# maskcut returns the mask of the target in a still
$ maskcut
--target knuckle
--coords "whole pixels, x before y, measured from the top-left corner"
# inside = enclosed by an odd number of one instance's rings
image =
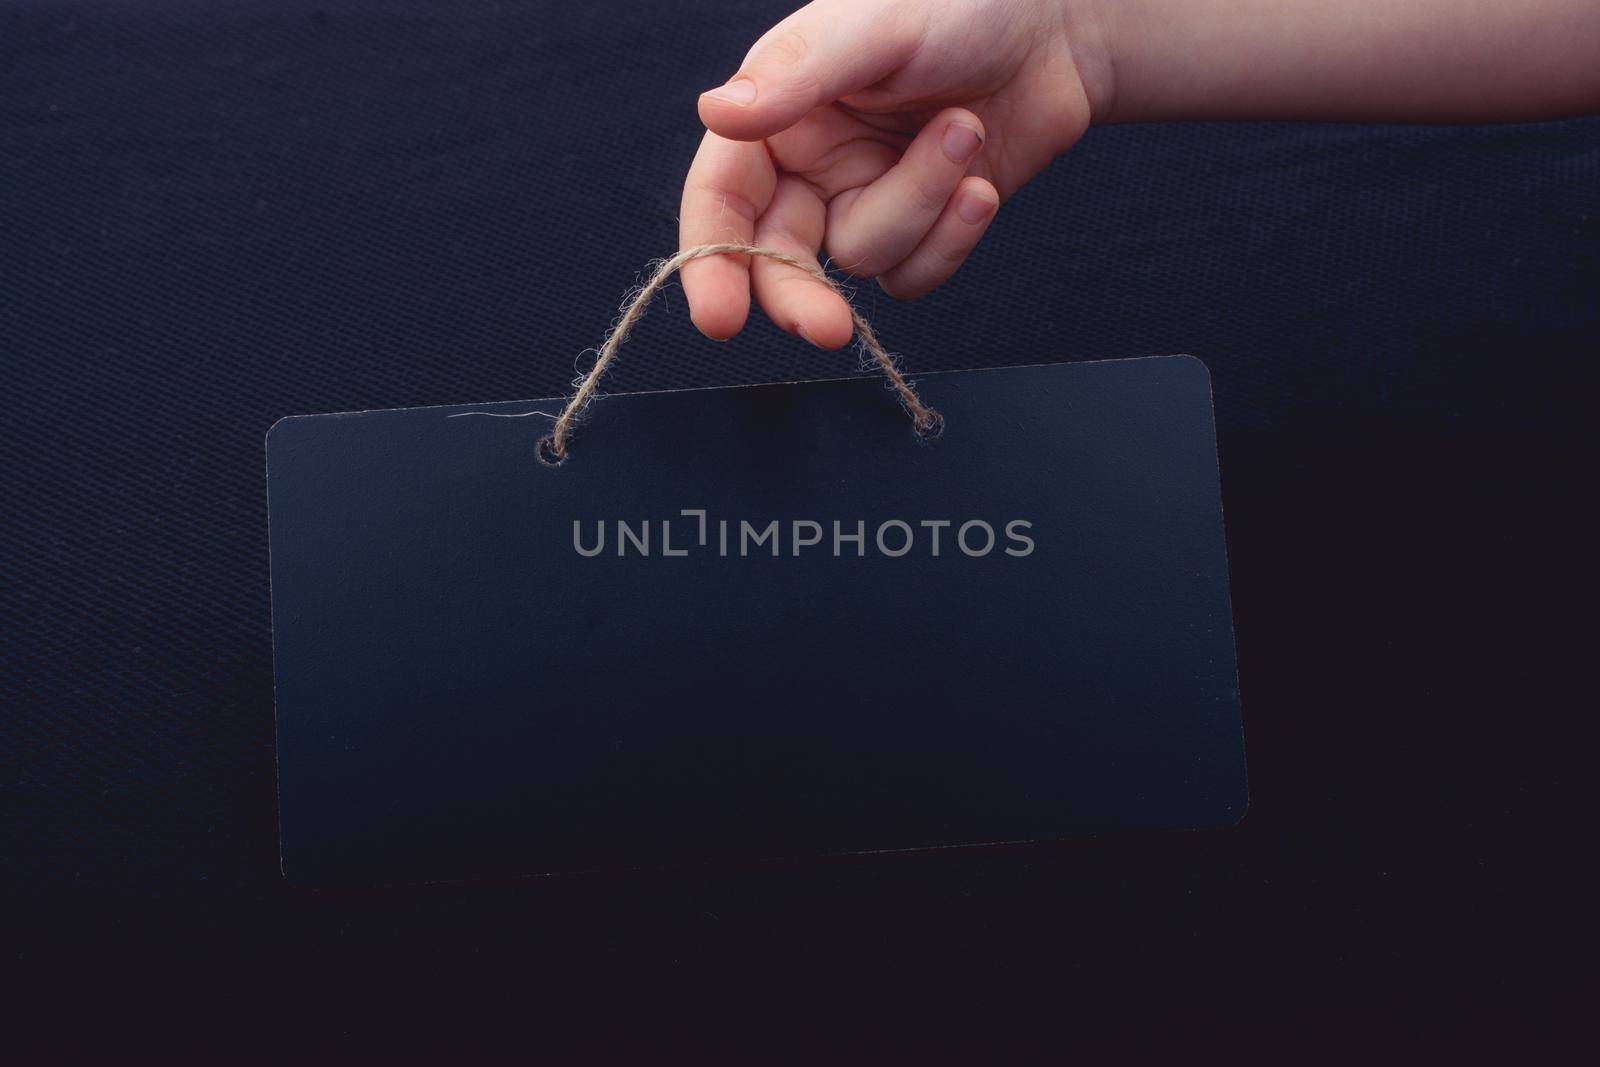
[[[858,256],[852,259],[836,261],[838,267],[845,273],[853,277],[868,279],[877,278],[885,269],[882,264],[874,260],[869,256]]]
[[[962,263],[970,252],[970,248],[966,244],[934,242],[928,250],[945,273],[952,271]]]
[[[695,184],[691,189],[694,203],[703,208],[705,213],[718,224],[719,228],[726,228],[728,216],[734,216],[752,226],[761,215],[761,210],[753,200],[741,193],[714,185]]]
[[[907,184],[907,199],[911,208],[922,214],[936,213],[942,210],[950,195],[948,187],[944,184],[924,176],[915,176]]]
[[[761,48],[757,57],[757,62],[762,65],[768,65],[780,69],[786,69],[795,67],[802,63],[810,51],[810,46],[803,34],[796,30],[790,29],[776,35]]]
[[[834,266],[848,274],[856,277],[869,278],[877,276],[881,271],[881,264],[875,262],[870,246],[856,239],[848,238],[830,238],[827,249]]]

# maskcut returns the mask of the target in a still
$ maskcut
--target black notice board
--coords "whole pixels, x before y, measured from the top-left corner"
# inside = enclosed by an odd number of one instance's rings
[[[781,856],[1048,838],[1106,831],[1231,825],[1245,811],[1245,774],[1209,377],[1197,359],[1162,358],[928,374],[920,389],[948,421],[943,438],[923,447],[877,379],[608,396],[595,406],[564,466],[542,466],[533,452],[547,419],[467,416],[557,411],[559,401],[286,418],[268,436],[268,466],[284,872],[294,884],[379,883],[525,874],[718,857]]]

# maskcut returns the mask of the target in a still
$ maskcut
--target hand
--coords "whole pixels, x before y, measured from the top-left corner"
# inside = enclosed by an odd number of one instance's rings
[[[874,279],[894,298],[915,298],[948,280],[982,237],[1001,202],[1079,138],[1090,122],[1090,102],[1072,52],[1075,4],[1064,0],[817,0],[779,23],[758,41],[733,79],[700,97],[699,111],[708,131],[686,179],[681,208],[680,247],[723,242],[771,246],[811,264],[823,248],[839,270]],[[693,321],[706,336],[721,340],[734,336],[747,320],[751,290],[774,323],[824,349],[839,348],[851,338],[851,318],[843,300],[792,266],[725,254],[686,263],[681,274]]]
[[[729,83],[700,97],[700,115],[709,130],[684,185],[680,247],[723,242],[772,246],[813,265],[821,248],[847,273],[876,279],[894,297],[917,297],[948,279],[980,239],[1001,202],[1098,122],[1246,119],[1369,121],[1517,121],[1589,113],[1600,107],[1600,5],[1593,0],[1340,0],[968,0],[816,0],[763,35]],[[846,343],[852,324],[844,301],[792,266],[723,254],[687,263],[682,278],[694,321],[707,336],[725,340],[743,328],[751,290],[777,325],[826,349]]]

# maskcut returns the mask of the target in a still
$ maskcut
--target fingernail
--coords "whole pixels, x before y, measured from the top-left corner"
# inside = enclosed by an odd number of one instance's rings
[[[965,164],[976,154],[982,144],[982,138],[974,128],[958,123],[952,123],[947,129],[942,140],[942,149],[951,161],[960,164]]]
[[[816,342],[805,329],[803,325],[797,323],[795,326],[795,331],[801,338],[814,346],[819,347]]]
[[[978,224],[988,218],[998,206],[996,202],[973,192],[968,191],[961,193],[956,206],[957,213],[961,220],[968,224]]]
[[[749,105],[756,99],[757,89],[755,84],[750,78],[740,77],[732,80],[722,86],[702,94],[742,108]]]

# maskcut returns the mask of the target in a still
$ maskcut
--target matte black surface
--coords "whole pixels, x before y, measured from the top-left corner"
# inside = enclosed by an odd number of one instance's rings
[[[923,446],[877,379],[607,397],[561,467],[539,464],[532,451],[548,420],[459,417],[469,406],[284,419],[268,438],[283,869],[294,884],[363,884],[525,874],[718,858],[787,856],[1053,838],[1101,831],[1229,826],[1245,815],[1245,773],[1209,377],[1198,360],[1173,357],[929,375],[920,392],[947,420],[943,437]],[[560,406],[547,400],[490,409],[515,414]],[[618,519],[644,543],[623,542]]]
[[[436,1052],[442,1044],[543,1052],[629,1040],[658,1060],[661,1045],[748,1025],[775,1058],[806,1029],[876,1030],[883,1044],[835,1044],[814,1060],[951,1053],[954,1029],[974,1037],[973,1063],[1016,1041],[1127,1051],[1163,1038],[1238,1052],[1261,1040],[1371,1055],[1402,1043],[1521,1044],[1566,1026],[1588,1039],[1594,990],[1592,653],[1583,565],[1592,555],[1592,377],[1600,325],[1600,121],[1481,128],[1205,125],[1098,129],[1004,207],[974,259],[937,295],[902,306],[861,284],[857,300],[910,370],[1195,352],[1212,368],[1251,780],[1251,813],[1237,830],[793,864],[696,866],[644,874],[344,895],[291,894],[278,871],[263,433],[284,414],[517,398],[561,391],[647,260],[674,248],[679,184],[699,138],[694,96],[726,76],[787,3],[206,0],[3,0],[0,19],[0,880],[7,893],[7,1038],[128,1053],[208,1046],[273,1055]],[[760,322],[729,346],[703,341],[676,296],[655,307],[616,368],[615,389],[701,386],[845,374],[851,356],[818,354]]]

